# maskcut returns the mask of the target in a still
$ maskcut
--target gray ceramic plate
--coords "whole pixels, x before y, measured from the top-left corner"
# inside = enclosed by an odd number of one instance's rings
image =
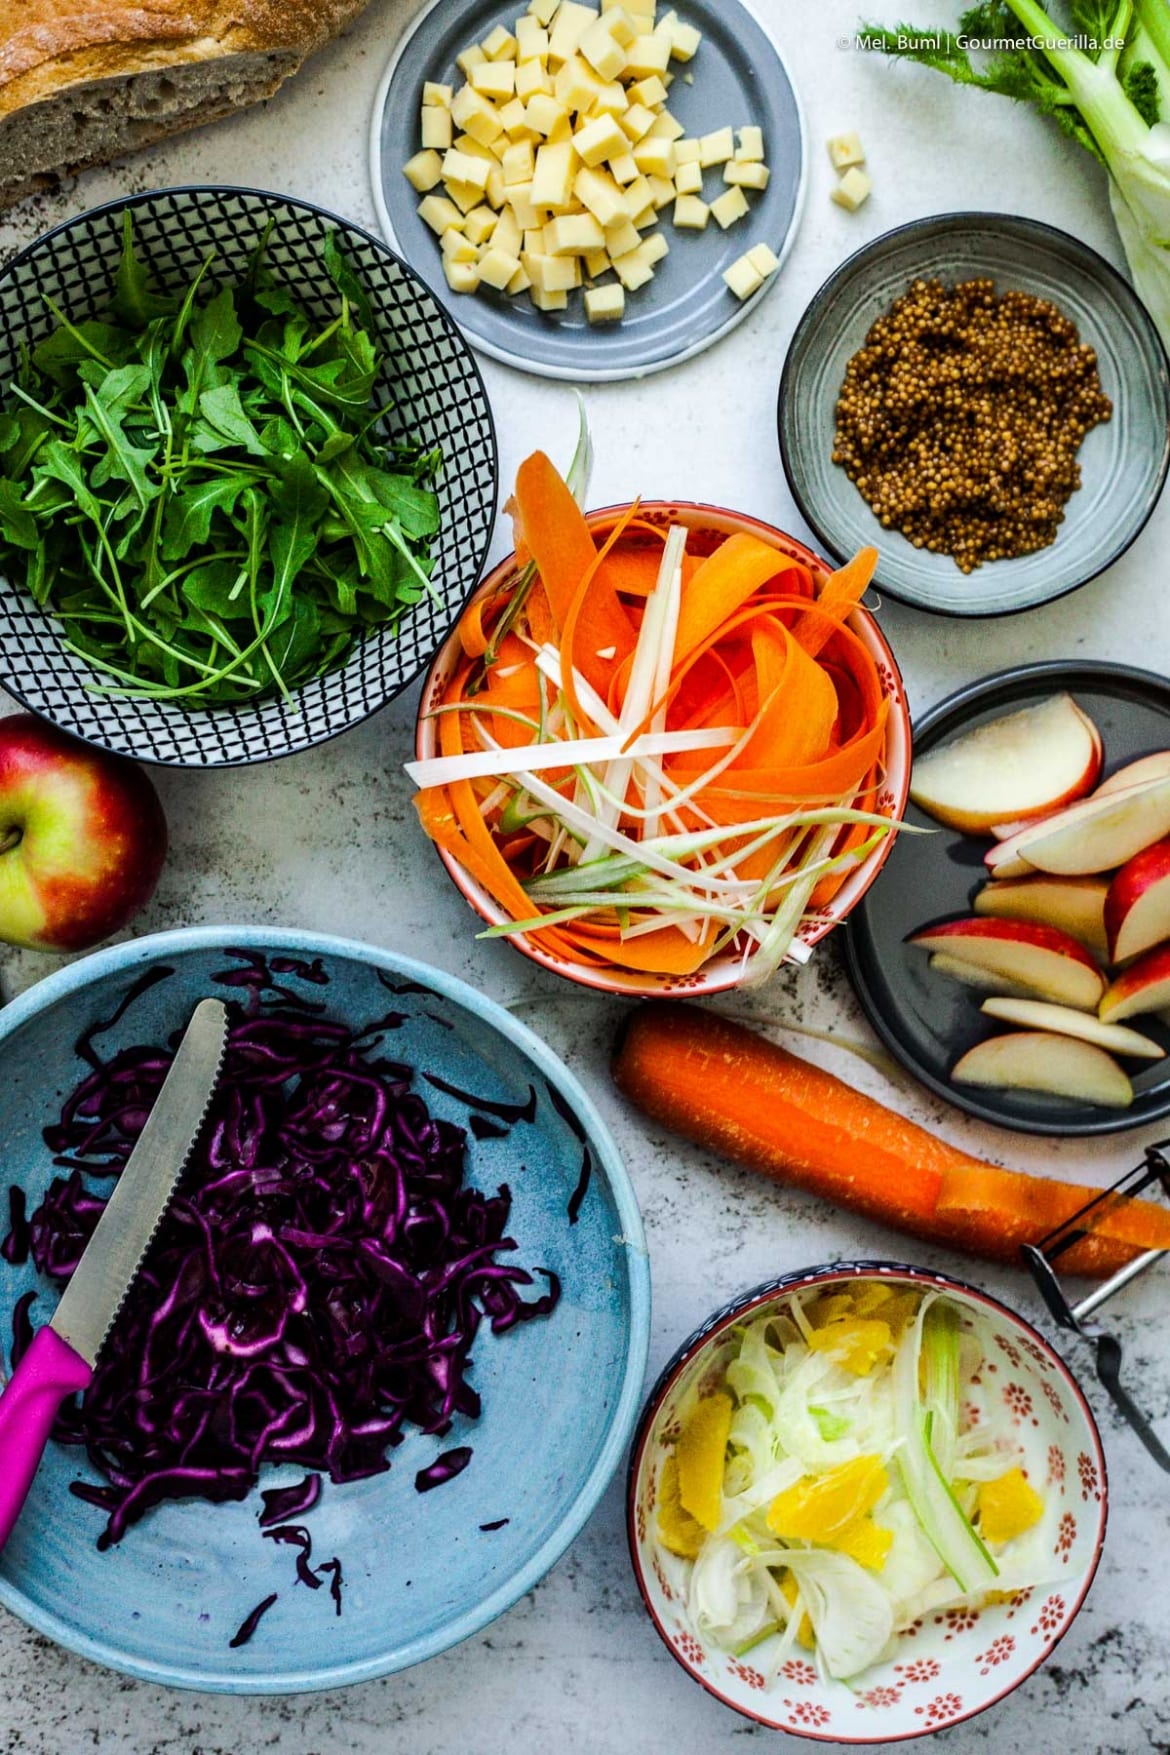
[[[1103,258],[1066,233],[1027,219],[993,214],[959,213],[917,221],[884,235],[848,259],[817,292],[796,330],[781,380],[778,419],[783,464],[795,501],[825,550],[840,559],[871,543],[882,551],[876,583],[892,596],[918,607],[951,615],[986,616],[1025,610],[1082,586],[1118,558],[1140,533],[1159,497],[1170,461],[1170,379],[1165,355],[1149,315],[1131,288]],[[1089,433],[1079,453],[1083,476],[1052,546],[1021,559],[987,564],[965,576],[950,557],[916,549],[898,533],[884,530],[845,472],[831,462],[835,405],[848,360],[860,348],[871,325],[917,277],[939,277],[949,283],[975,276],[990,276],[1001,291],[1013,287],[1058,303],[1098,355],[1102,385],[1114,405],[1113,419]]]
[[[1110,1133],[1150,1124],[1170,1114],[1170,1058],[1155,1062],[1123,1061],[1134,1085],[1135,1101],[1126,1111],[1025,1091],[1001,1091],[954,1084],[948,1074],[959,1057],[977,1042],[1003,1029],[981,1013],[979,993],[930,968],[927,953],[905,942],[907,936],[931,922],[967,913],[986,875],[982,860],[989,841],[940,826],[911,802],[905,822],[934,830],[931,835],[899,836],[880,876],[850,917],[842,938],[849,975],[870,1022],[896,1058],[931,1091],[980,1119],[1023,1132],[1067,1137]],[[1067,690],[1098,725],[1104,739],[1106,775],[1144,753],[1170,745],[1170,684],[1151,673],[1111,664],[1067,661],[1027,666],[982,679],[936,705],[913,729],[917,756],[986,721]],[[1133,1018],[1132,1026],[1155,1039],[1170,1054],[1170,1027],[1162,1016]]]
[[[418,197],[402,174],[402,166],[418,149],[418,117],[423,81],[460,82],[454,59],[469,43],[481,41],[499,22],[511,28],[525,0],[437,0],[413,22],[379,85],[372,118],[371,161],[374,199],[383,233],[418,271],[478,350],[522,370],[574,381],[603,381],[650,374],[699,353],[737,325],[767,291],[741,303],[724,285],[721,272],[753,244],[764,241],[783,259],[795,232],[804,195],[804,123],[795,89],[775,43],[750,11],[736,0],[679,0],[674,10],[703,33],[701,48],[687,68],[676,62],[669,107],[692,136],[726,124],[761,124],[772,177],[764,194],[750,196],[751,214],[724,233],[713,221],[702,233],[677,232],[668,222],[662,227],[672,249],[649,285],[627,299],[627,314],[620,324],[590,330],[579,295],[564,313],[541,314],[525,295],[513,298],[485,290],[472,296],[450,293],[442,271],[437,239],[417,216]],[[707,172],[707,196],[723,189],[720,178]],[[693,86],[681,75],[694,72]]]

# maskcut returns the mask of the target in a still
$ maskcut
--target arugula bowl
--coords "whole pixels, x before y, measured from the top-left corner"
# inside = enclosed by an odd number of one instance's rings
[[[86,741],[150,763],[208,768],[268,760],[322,743],[375,712],[427,667],[478,579],[491,535],[499,483],[495,431],[483,381],[462,334],[416,274],[378,239],[322,208],[278,193],[211,185],[158,190],[114,200],[50,230],[0,271],[0,682],[26,706]]]

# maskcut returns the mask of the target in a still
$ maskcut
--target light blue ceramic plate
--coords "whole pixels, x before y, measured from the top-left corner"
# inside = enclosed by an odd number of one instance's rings
[[[663,215],[670,253],[657,268],[653,282],[628,297],[625,318],[618,324],[590,328],[580,294],[572,295],[566,312],[541,314],[527,297],[485,292],[457,295],[446,286],[437,239],[417,215],[418,198],[401,169],[419,148],[419,109],[424,81],[462,83],[455,57],[469,45],[483,40],[498,23],[511,29],[526,0],[434,0],[414,20],[398,47],[375,97],[370,146],[374,201],[384,235],[422,277],[475,348],[521,370],[577,382],[619,379],[657,372],[700,352],[737,326],[784,275],[776,273],[759,294],[742,303],[724,286],[722,271],[754,244],[764,241],[783,259],[794,236],[803,204],[806,152],[802,114],[794,84],[772,36],[742,0],[672,0],[679,18],[702,31],[703,41],[691,64],[671,63],[676,76],[668,106],[692,137],[726,125],[760,124],[772,175],[766,192],[750,196],[750,214],[724,232],[713,220],[702,232],[677,231]],[[718,172],[707,170],[704,194],[709,201],[725,187]]]
[[[469,1140],[468,1180],[482,1188],[508,1181],[519,1260],[548,1267],[563,1277],[563,1300],[550,1318],[476,1341],[471,1378],[483,1397],[483,1415],[441,1440],[411,1433],[382,1477],[325,1490],[308,1517],[316,1554],[342,1556],[345,1572],[344,1613],[336,1618],[327,1594],[294,1584],[293,1551],[260,1538],[258,1492],[239,1505],[173,1502],[153,1510],[104,1555],[94,1547],[103,1515],[68,1492],[69,1481],[91,1473],[78,1454],[51,1443],[21,1519],[0,1560],[0,1602],[56,1641],[98,1662],[150,1681],[221,1692],[276,1693],[336,1687],[406,1668],[479,1631],[537,1583],[582,1528],[617,1466],[632,1430],[648,1351],[649,1273],[638,1206],[613,1140],[582,1087],[551,1051],[500,1007],[458,980],[420,963],[339,938],[252,928],[202,928],[162,934],[105,950],[45,980],[0,1013],[0,1136],[4,1141],[2,1184],[21,1183],[34,1203],[54,1172],[40,1133],[84,1071],[73,1046],[83,1027],[108,1016],[147,968],[174,971],[137,1001],[101,1041],[102,1051],[163,1039],[210,992],[229,945],[323,959],[331,984],[304,990],[347,1022],[385,1015],[390,981],[405,1022],[394,1037],[394,1056],[485,1097],[521,1101],[536,1088],[536,1117],[498,1140]],[[467,1441],[475,1450],[466,1472],[422,1497],[413,1476],[443,1449]],[[6,1361],[14,1300],[37,1276],[0,1264],[0,1329]],[[233,1653],[227,1643],[249,1610],[273,1590],[281,1593],[251,1642]],[[583,1170],[581,1129],[594,1169],[575,1224],[566,1212]],[[468,1107],[427,1087],[432,1112],[466,1124]],[[263,1486],[301,1478],[303,1469],[270,1471]],[[45,1321],[53,1301],[47,1287],[33,1320]],[[505,1518],[505,1527],[483,1532],[479,1525]]]

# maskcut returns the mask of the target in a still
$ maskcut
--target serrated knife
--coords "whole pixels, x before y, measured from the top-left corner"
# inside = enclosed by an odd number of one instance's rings
[[[88,1387],[101,1348],[130,1289],[163,1216],[202,1126],[220,1071],[226,1039],[227,1014],[220,1000],[205,999],[196,1006],[149,1116],[49,1323],[39,1330],[0,1397],[0,1549],[8,1539],[29,1491],[62,1399]]]

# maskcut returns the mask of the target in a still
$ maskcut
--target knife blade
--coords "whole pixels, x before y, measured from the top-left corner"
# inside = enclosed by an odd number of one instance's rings
[[[205,998],[195,1008],[149,1116],[49,1323],[39,1330],[0,1398],[0,1548],[5,1543],[26,1497],[61,1400],[88,1385],[101,1348],[132,1285],[176,1187],[206,1115],[222,1064],[227,1032],[227,1013],[221,1001]]]

